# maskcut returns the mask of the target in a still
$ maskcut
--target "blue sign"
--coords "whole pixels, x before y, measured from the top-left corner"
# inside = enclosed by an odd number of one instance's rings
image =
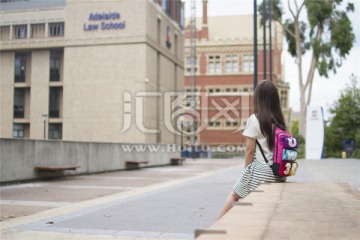
[[[94,12],[96,13],[90,13],[88,19],[90,21],[94,23],[84,23],[84,31],[96,31],[100,29],[101,30],[118,30],[123,29],[127,26],[125,21],[120,21],[120,16],[121,16],[119,12],[99,13]]]
[[[355,151],[356,147],[355,145],[355,141],[353,140],[343,140],[342,142],[343,150],[346,151],[352,152]]]

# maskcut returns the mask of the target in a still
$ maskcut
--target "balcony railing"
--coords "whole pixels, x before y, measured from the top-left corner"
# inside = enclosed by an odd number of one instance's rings
[[[24,118],[24,111],[22,110],[14,110],[14,118]]]
[[[60,81],[60,74],[52,74],[51,72],[50,77],[50,81]]]
[[[15,75],[15,82],[25,82],[25,75]]]
[[[59,118],[60,117],[59,110],[50,110],[49,113],[49,117],[52,118]]]

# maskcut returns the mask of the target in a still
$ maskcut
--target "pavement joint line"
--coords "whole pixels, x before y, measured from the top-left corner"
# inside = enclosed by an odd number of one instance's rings
[[[0,190],[17,189],[26,188],[43,187],[47,184],[41,183],[22,183],[24,184],[14,185],[8,185],[0,186]]]
[[[232,206],[252,206],[253,204],[254,203],[246,202],[234,202],[233,201]]]
[[[112,236],[106,235],[96,235],[86,234],[74,233],[68,232],[70,233],[47,232],[27,231],[22,232],[2,232],[0,236],[3,240],[9,239],[13,240],[15,239],[38,240],[45,240],[49,239],[56,240],[85,240],[83,239],[90,240],[109,240],[107,239],[116,240],[158,240],[158,238],[138,237],[128,236],[110,235]],[[165,238],[168,240],[181,240],[178,238]]]
[[[44,188],[48,187],[55,188],[60,188],[79,189],[106,189],[121,190],[125,190],[138,188],[140,187],[134,187],[120,186],[114,187],[116,186],[109,186],[89,185],[62,185],[43,183],[36,183],[34,184],[22,184],[25,186],[18,185],[12,186],[6,186],[0,187],[0,191],[3,190],[9,190],[27,188],[39,188],[44,187]]]
[[[102,189],[106,190],[107,189],[119,190],[123,190],[136,189],[141,187],[129,187],[123,186],[119,187],[111,186],[104,186],[86,185],[52,185],[51,188],[60,188],[77,189]],[[49,184],[48,186],[50,186]]]
[[[30,215],[12,219],[1,222],[1,231],[10,229],[21,225],[39,221],[46,219],[79,211],[98,205],[104,204],[118,200],[124,199],[164,188],[170,187],[176,185],[186,183],[198,179],[209,176],[214,174],[224,172],[233,169],[239,168],[240,163],[239,165],[224,168],[210,171],[204,173],[200,173],[194,176],[158,183],[140,188],[110,195],[80,202],[57,208],[44,211]]]
[[[65,206],[71,204],[71,202],[67,202],[49,201],[30,201],[12,200],[0,200],[0,205],[6,205],[25,206],[33,206],[52,207],[60,207]]]
[[[155,179],[152,177],[120,177],[122,176],[116,177],[110,177],[94,176],[86,176],[86,178],[93,179],[104,179],[108,180],[112,179],[121,180],[127,179],[132,180],[140,180]],[[166,177],[159,177],[156,179],[161,179],[165,180],[170,179],[172,178]]]

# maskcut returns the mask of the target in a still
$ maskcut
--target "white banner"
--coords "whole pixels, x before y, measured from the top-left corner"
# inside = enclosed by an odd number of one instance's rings
[[[322,107],[314,106],[307,106],[306,125],[306,134],[305,145],[306,143],[305,151],[306,159],[311,160],[318,160],[324,158],[324,133],[325,135],[324,128],[324,122],[323,111]]]

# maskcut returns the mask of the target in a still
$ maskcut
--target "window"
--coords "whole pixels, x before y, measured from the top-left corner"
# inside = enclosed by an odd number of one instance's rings
[[[49,25],[49,36],[52,37],[60,36],[64,36],[64,23],[52,23],[50,24]]]
[[[187,92],[189,93],[194,92],[198,92],[198,89],[196,88],[187,88],[186,91]]]
[[[200,99],[199,95],[198,90],[197,88],[187,88],[186,91],[185,106],[188,107],[195,107],[200,103]]]
[[[192,132],[196,132],[198,128],[199,124],[198,125],[198,121],[194,121],[194,122],[186,120],[183,122],[183,126],[184,132],[190,133]]]
[[[227,87],[229,88],[225,88],[225,92],[238,92],[238,88],[234,87]]]
[[[16,118],[24,118],[24,114],[25,110],[24,111],[25,99],[25,90],[23,89],[19,89],[15,88],[14,97],[14,110],[13,117]]]
[[[214,56],[209,56],[208,59],[208,73],[220,73],[222,72],[221,63],[221,59],[220,55],[216,55]]]
[[[242,57],[242,71],[245,72],[253,72],[254,70],[254,58],[252,54],[243,54]]]
[[[51,124],[50,122],[49,126],[48,135],[48,139],[62,139],[62,124]]]
[[[14,39],[23,39],[27,38],[27,25],[15,25],[17,26],[13,26],[13,35]]]
[[[198,65],[198,59],[199,58],[195,57],[195,61],[193,57],[187,57],[186,60],[186,72],[188,73],[192,73],[193,68],[195,73],[196,73],[198,69],[197,67]]]
[[[176,33],[174,36],[174,48],[175,56],[177,56],[178,52],[178,36]]]
[[[24,138],[24,125],[20,124],[14,124],[13,127],[13,138]]]
[[[225,72],[229,73],[232,72],[238,72],[238,56],[236,55],[226,55],[225,58]]]
[[[170,0],[162,0],[162,7],[164,11],[168,14],[170,14]]]
[[[31,38],[44,38],[45,36],[45,24],[32,24],[31,27]]]
[[[60,96],[61,88],[57,87],[52,87],[51,89],[50,87],[49,102],[49,117],[52,118],[59,118],[60,116]]]
[[[211,128],[220,128],[221,126],[221,121],[220,120],[216,120],[214,121],[210,120],[208,123],[208,127]]]
[[[184,7],[184,3],[181,3],[180,14],[180,28],[183,29],[185,25],[185,20]]]
[[[220,93],[221,91],[221,89],[219,88],[209,88],[208,91],[208,93]]]
[[[195,143],[198,139],[198,137],[196,134],[194,137],[194,138]],[[187,140],[190,141],[191,140],[191,136],[187,136]]]
[[[26,54],[22,53],[15,53],[15,68],[14,72],[15,74],[14,79],[15,77],[15,82],[25,82],[26,60]]]
[[[287,108],[287,91],[280,91],[280,101],[281,105],[283,108]]]
[[[10,26],[1,26],[0,29],[0,40],[4,41],[5,40],[9,40],[10,38]]]
[[[253,87],[251,86],[245,86],[241,88],[241,92],[246,93],[252,93],[253,91]]]
[[[225,123],[225,127],[230,128],[235,128],[239,127],[239,124],[241,124],[237,121],[226,121]]]
[[[50,55],[50,81],[60,81],[61,62],[61,54],[56,52],[51,52]]]
[[[157,43],[160,44],[161,40],[161,20],[159,19],[157,19]]]

